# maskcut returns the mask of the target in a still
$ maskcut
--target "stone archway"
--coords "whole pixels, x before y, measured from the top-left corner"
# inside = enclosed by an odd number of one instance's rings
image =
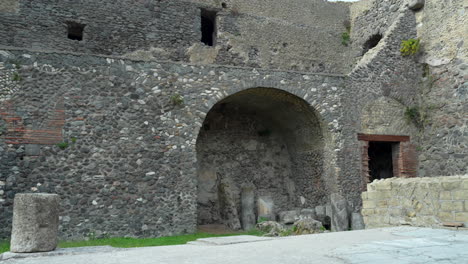
[[[324,138],[322,132],[322,126],[318,113],[303,99],[282,90],[270,88],[252,88],[235,93],[216,103],[208,113],[200,130],[196,145],[198,165],[198,224],[224,224],[232,229],[249,228],[259,218],[265,217],[270,219],[276,218],[277,212],[303,208],[314,208],[314,206],[326,203],[328,191],[323,178],[324,170]]]

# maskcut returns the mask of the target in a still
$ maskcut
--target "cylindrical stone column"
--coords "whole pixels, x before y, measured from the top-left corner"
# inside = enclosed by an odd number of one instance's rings
[[[57,245],[57,238],[59,222],[59,196],[56,194],[34,193],[27,193],[23,194],[16,194],[14,201],[12,234],[10,251],[17,253],[45,252],[54,250]]]

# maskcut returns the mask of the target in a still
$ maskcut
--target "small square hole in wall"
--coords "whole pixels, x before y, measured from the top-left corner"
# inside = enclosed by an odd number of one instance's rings
[[[201,12],[201,30],[202,35],[201,42],[208,46],[215,46],[216,40],[217,31],[216,28],[216,15],[217,15],[215,11],[213,11],[202,9]]]
[[[83,39],[83,32],[86,25],[80,23],[74,22],[67,22],[68,34],[68,38],[73,40],[82,41]]]

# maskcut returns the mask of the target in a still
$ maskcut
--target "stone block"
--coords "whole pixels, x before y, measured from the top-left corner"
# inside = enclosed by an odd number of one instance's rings
[[[363,201],[363,208],[367,209],[371,208],[375,208],[376,206],[376,202],[374,201]]]
[[[39,156],[41,152],[41,149],[39,145],[35,144],[26,144],[25,147],[25,155],[30,156]]]
[[[331,218],[332,216],[332,212],[333,214],[332,210],[332,206],[330,205],[326,205],[325,208],[325,215]]]
[[[368,195],[367,192],[362,192],[361,195],[362,200],[367,200],[368,199]]]
[[[255,197],[254,188],[252,187],[247,187],[242,189],[241,196],[241,210],[242,228],[245,230],[249,230],[254,228],[256,223],[255,214]]]
[[[377,191],[375,192],[369,192],[368,195],[369,200],[382,200],[387,199],[391,197],[391,192],[389,191]]]
[[[408,8],[414,11],[417,11],[424,7],[425,4],[425,0],[410,0],[408,6]]]
[[[442,182],[442,186],[443,190],[448,191],[454,190],[459,188],[460,186],[460,182],[458,181],[448,181],[446,182]]]
[[[301,209],[299,217],[301,219],[314,219],[316,218],[315,209]]]
[[[317,216],[322,216],[322,217],[326,215],[326,210],[324,206],[317,206],[316,205],[315,210]]]
[[[279,222],[282,224],[292,224],[298,220],[300,219],[299,214],[300,213],[296,210],[293,210],[289,211],[283,211],[278,214],[279,216]]]
[[[459,212],[464,211],[464,205],[462,201],[449,201],[447,202],[441,202],[441,211],[448,212],[456,211]]]
[[[313,219],[302,219],[294,223],[295,234],[300,235],[309,234],[322,233],[323,231],[323,227],[322,223]]]
[[[389,215],[391,216],[398,217],[402,217],[403,215],[403,210],[400,208],[390,208],[388,211]]]
[[[266,220],[266,219],[275,221],[274,204],[274,203],[273,199],[269,196],[262,196],[258,198],[257,203],[257,213],[259,220]]]
[[[466,191],[461,190],[459,191],[455,191],[453,194],[453,199],[456,200],[468,200],[468,192]]]
[[[377,207],[388,207],[388,200],[381,200],[377,202]]]
[[[400,206],[400,201],[397,199],[391,199],[389,200],[388,201],[388,206],[393,207]]]
[[[465,190],[468,190],[468,180],[463,180],[462,185],[461,183],[461,188]]]
[[[13,216],[13,222],[10,252],[21,253],[43,252],[55,250],[57,244],[57,238],[59,222],[59,196],[55,194],[34,193],[32,194],[16,194],[14,199]]]
[[[392,182],[387,180],[388,181],[384,181],[377,183],[379,184],[375,184],[375,189],[378,191],[387,190],[391,190],[392,188]]]
[[[438,219],[441,221],[453,221],[454,219],[454,213],[450,212],[439,212],[437,215]]]
[[[452,200],[452,193],[449,191],[442,191],[441,193],[440,191],[439,198],[441,200]]]
[[[331,227],[332,231],[345,231],[349,229],[349,224],[348,204],[346,199],[342,196],[339,194],[335,193],[330,195],[331,203],[331,209],[332,213],[331,220]]]
[[[362,209],[361,212],[362,215],[365,216],[371,216],[375,214],[375,210],[373,209]]]
[[[455,221],[460,222],[464,222],[468,223],[468,212],[458,212],[456,213],[455,214]]]
[[[363,216],[359,213],[354,212],[354,213],[351,214],[351,229],[354,230],[360,230],[365,229],[365,225],[364,223]]]

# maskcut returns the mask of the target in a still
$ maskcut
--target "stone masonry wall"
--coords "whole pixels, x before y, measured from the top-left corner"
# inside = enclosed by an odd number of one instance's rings
[[[346,5],[318,0],[297,0],[285,2],[270,0],[255,2],[244,0],[233,1],[203,0],[185,1],[181,0],[163,1],[141,0],[137,1],[129,0],[74,1],[66,0],[57,1],[9,0],[0,9],[0,45],[41,50],[53,50],[110,55],[124,55],[130,58],[181,61],[206,64],[219,64],[317,72],[345,73],[351,66],[348,59],[348,48],[341,44],[341,34],[345,29],[343,22],[348,19],[349,11]],[[204,45],[201,41],[201,9],[217,12],[217,25],[216,42],[214,46]],[[84,24],[83,41],[67,39],[67,28],[70,22]]]
[[[279,89],[302,98],[317,111],[328,135],[324,152],[325,160],[323,177],[336,189],[336,174],[347,169],[345,164],[338,165],[334,156],[341,151],[343,139],[339,132],[342,128],[341,113],[344,77],[296,72],[265,71],[239,67],[209,66],[127,60],[116,57],[103,57],[80,54],[50,53],[16,50],[1,50],[0,55],[1,118],[2,132],[0,139],[0,217],[2,221],[0,237],[8,237],[11,226],[12,202],[15,194],[21,192],[43,192],[56,193],[61,196],[60,235],[62,239],[78,238],[93,234],[97,235],[149,237],[194,232],[196,227],[197,165],[195,146],[199,130],[207,113],[217,102],[230,95],[249,88],[268,87]]]
[[[373,228],[390,226],[407,225],[429,227],[436,227],[440,226],[444,223],[463,223],[466,227],[468,224],[468,175],[461,176],[422,178],[403,179],[399,178],[382,180],[378,180],[368,184],[368,191],[362,193],[363,205],[362,213],[366,228]]]
[[[425,117],[422,121],[424,125],[424,130],[422,134],[419,175],[426,177],[433,175],[458,175],[468,173],[468,106],[467,102],[468,98],[468,45],[466,36],[468,35],[468,17],[467,13],[468,3],[462,0],[455,0],[447,2],[432,0],[426,0],[425,8],[416,14],[417,24],[417,34],[421,41],[422,50],[419,60],[425,67],[424,73],[421,77],[422,85],[420,89],[420,97],[415,105]]]
[[[405,107],[415,102],[418,92],[416,88],[419,84],[419,80],[413,76],[420,76],[422,70],[414,58],[402,57],[400,51],[400,45],[402,40],[411,38],[416,36],[416,20],[413,11],[407,10],[399,14],[398,17],[384,34],[385,36],[376,47],[370,50],[363,56],[349,75],[346,84],[347,90],[351,96],[343,97],[344,103],[349,107],[343,116],[352,126],[348,129],[342,131],[344,138],[351,140],[345,143],[346,149],[340,159],[349,166],[353,173],[337,181],[346,183],[346,188],[341,191],[350,196],[360,191],[365,183],[361,176],[362,158],[360,143],[357,138],[357,133],[366,133],[403,135],[415,138],[418,133],[414,126],[403,121]],[[352,205],[359,212],[360,203]],[[381,112],[391,110],[392,112]],[[393,116],[389,119],[387,115]],[[394,116],[398,114],[402,116]]]

